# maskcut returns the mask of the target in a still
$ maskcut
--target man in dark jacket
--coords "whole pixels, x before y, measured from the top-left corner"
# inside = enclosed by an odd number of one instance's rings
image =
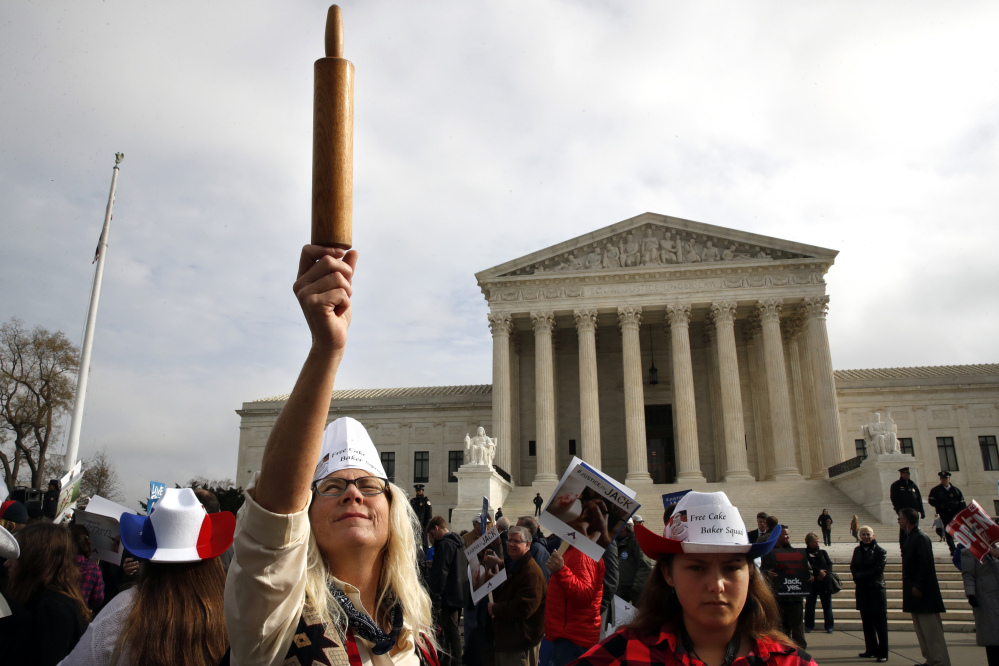
[[[937,474],[940,479],[940,484],[931,489],[927,500],[937,511],[945,528],[962,509],[966,508],[967,504],[960,489],[950,483],[951,473],[947,471],[942,471]],[[952,536],[944,529],[944,533],[952,558],[955,550],[955,543]]]
[[[516,526],[509,529],[508,548],[510,563],[507,567],[507,580],[493,592],[493,602],[488,604],[488,613],[492,620],[493,645],[492,664],[496,666],[536,666],[538,662],[539,647],[544,631],[546,588],[545,578],[536,562],[528,555],[532,538],[528,528]]]
[[[807,648],[807,642],[805,638],[803,615],[803,605],[804,595],[778,595],[775,589],[776,599],[783,631],[803,648]],[[781,533],[773,550],[761,558],[761,571],[772,588],[778,576],[777,555],[780,551],[789,552],[796,550],[790,543],[790,531],[786,525],[781,525]]]
[[[527,528],[531,534],[532,538],[529,551],[531,556],[540,567],[547,583],[550,577],[550,572],[546,565],[550,555],[545,537],[541,533],[541,529],[534,517],[522,516],[517,520],[517,526]]]
[[[910,478],[910,467],[899,468],[900,478],[890,485],[890,499],[897,516],[903,508],[911,508],[918,512],[921,518],[925,518],[925,512],[920,491],[917,485]],[[899,537],[900,548],[904,541],[905,530],[900,530]]]
[[[936,574],[931,539],[918,528],[918,517],[915,509],[906,507],[899,512],[898,526],[907,533],[902,548],[903,611],[911,614],[923,658],[928,666],[951,666],[940,615],[945,609]]]
[[[433,515],[433,511],[430,500],[424,494],[424,484],[416,484],[414,488],[416,492],[416,496],[410,499],[410,503],[415,513],[422,528],[420,537],[423,550],[426,551],[428,547],[428,536],[427,531],[429,523]]]
[[[535,513],[535,517],[540,515],[544,501],[540,494],[541,493],[537,493],[533,501],[536,508]]]
[[[653,562],[645,556],[638,544],[634,531],[633,521],[629,520],[618,539],[618,550],[620,563],[619,582],[617,596],[630,603],[636,603],[641,594],[653,566]]]
[[[434,612],[441,626],[443,638],[441,660],[441,666],[449,666],[460,663],[461,651],[461,638],[458,626],[459,618],[463,604],[463,592],[460,581],[460,555],[464,547],[461,537],[448,530],[446,520],[440,516],[435,516],[430,520],[427,531],[428,535],[434,541],[434,560],[428,575],[428,587],[432,599]]]

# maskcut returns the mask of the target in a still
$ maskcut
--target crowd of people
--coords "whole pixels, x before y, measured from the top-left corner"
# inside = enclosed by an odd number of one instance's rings
[[[762,511],[750,531],[724,492],[690,492],[665,509],[663,534],[654,533],[636,513],[596,560],[541,529],[538,522],[544,499],[536,495],[534,516],[478,516],[457,535],[417,486],[412,498],[390,481],[363,424],[347,417],[326,423],[336,375],[346,347],[356,252],[306,245],[294,288],[313,339],[297,381],[267,441],[260,470],[248,484],[238,518],[219,509],[210,492],[168,489],[148,516],[120,516],[121,563],[93,563],[91,537],[84,526],[56,524],[44,515],[30,520],[20,502],[0,505],[0,658],[4,663],[92,665],[338,664],[342,666],[646,666],[650,664],[807,666],[815,663],[807,652],[807,634],[816,630],[816,604],[821,604],[825,632],[836,631],[831,597],[843,587],[829,555],[833,517],[824,509],[817,522],[822,534],[806,533],[803,549],[792,546],[792,530]],[[910,613],[927,664],[950,664],[939,614],[944,611],[929,537],[918,528],[925,515],[919,490],[904,469],[890,491],[899,516],[903,610]],[[857,542],[850,565],[865,638],[864,658],[888,661],[886,550],[854,515],[849,530]],[[991,666],[999,655],[999,548],[982,561],[959,552],[966,592]],[[944,471],[929,500],[945,524],[964,506],[963,496]],[[471,593],[479,567],[495,575],[503,569],[506,579],[481,599]],[[470,568],[467,555],[494,525],[500,535]],[[634,616],[616,618],[615,598],[634,609]]]

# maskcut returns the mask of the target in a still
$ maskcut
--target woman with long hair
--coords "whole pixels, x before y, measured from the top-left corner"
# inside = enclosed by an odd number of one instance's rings
[[[81,594],[92,613],[98,612],[103,604],[104,598],[104,583],[100,568],[91,558],[93,550],[88,529],[84,525],[72,524],[70,530],[77,550],[76,561],[80,574],[80,586]]]
[[[437,662],[430,598],[422,584],[418,521],[402,490],[387,480],[380,458],[364,427],[353,419],[341,418],[326,426],[337,370],[344,354],[351,315],[351,284],[357,252],[309,245],[304,247],[294,288],[312,335],[312,345],[300,376],[269,436],[259,472],[246,489],[245,502],[239,513],[232,563],[228,572],[225,609],[233,664],[310,663],[332,659],[334,663],[410,666]]]
[[[858,517],[855,513],[852,517],[850,525],[850,532],[853,537],[858,544],[860,540],[859,535],[859,521]]]
[[[11,601],[21,605],[27,613],[28,629],[22,640],[34,651],[33,664],[56,664],[68,654],[81,638],[92,616],[81,594],[79,586],[80,575],[75,560],[76,550],[67,527],[41,520],[26,526],[15,534],[20,548],[20,558],[6,561],[10,574],[5,595]]]
[[[192,489],[167,489],[150,516],[121,515],[121,540],[127,549],[144,560],[136,584],[115,596],[98,615],[62,666],[170,666],[176,664],[196,666],[215,666],[222,659],[228,645],[224,620],[224,596],[225,574],[219,557],[231,544],[236,521],[230,512],[207,515]]]
[[[639,525],[635,535],[644,553],[658,562],[647,582],[634,620],[582,655],[574,664],[598,666],[696,665],[729,665],[736,661],[773,666],[803,666],[815,663],[780,630],[779,611],[772,591],[752,561],[772,549],[781,530],[777,527],[766,541],[750,545],[744,522],[723,492],[703,493],[692,491],[679,500],[662,537]]]

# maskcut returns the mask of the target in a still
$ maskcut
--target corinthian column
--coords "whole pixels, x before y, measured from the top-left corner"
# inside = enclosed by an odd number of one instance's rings
[[[796,479],[801,477],[796,460],[787,377],[780,326],[781,299],[769,299],[757,302],[757,309],[760,315],[763,337],[763,349],[766,367],[766,374],[771,416],[774,458],[774,475],[776,480]]]
[[[641,307],[618,307],[618,317],[622,335],[626,433],[627,467],[628,471],[624,482],[629,485],[651,483],[651,477],[648,472],[644,404],[644,391],[641,361],[639,330],[641,323]]]
[[[555,471],[556,459],[556,430],[552,331],[554,327],[554,313],[551,311],[530,313],[535,333],[535,353],[536,395],[535,405],[536,417],[536,441],[537,469],[534,482],[557,482],[558,478]]]
[[[580,457],[589,464],[599,469],[601,468],[601,452],[596,343],[597,310],[593,309],[578,309],[573,311],[578,334],[579,356],[581,438]]]
[[[512,317],[508,314],[489,314],[488,318],[493,340],[492,418],[493,434],[497,441],[495,463],[508,473],[512,473],[511,456],[512,447],[511,434],[511,378],[510,355],[510,335],[512,328]]]
[[[818,429],[826,468],[843,461],[843,448],[835,386],[826,322],[829,297],[805,298],[801,306],[805,319],[808,353],[811,362],[815,396],[818,407]]]
[[[689,338],[690,304],[667,305],[667,320],[670,328],[672,352],[674,405],[676,414],[677,440],[677,482],[688,481],[705,481],[700,468],[692,362]]]
[[[712,303],[711,311],[716,333],[717,362],[719,369],[720,388],[726,464],[725,481],[755,481],[754,477],[749,473],[745,444],[745,430],[743,418],[741,390],[734,330],[736,302]]]

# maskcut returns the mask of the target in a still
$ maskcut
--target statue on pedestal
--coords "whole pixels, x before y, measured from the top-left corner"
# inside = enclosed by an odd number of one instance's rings
[[[497,440],[486,436],[485,431],[483,427],[478,427],[476,436],[473,438],[466,434],[465,440],[465,463],[471,465],[480,465],[492,467],[493,459],[495,455]]]
[[[880,413],[875,413],[876,420],[869,424],[861,426],[861,429],[869,455],[891,454],[900,452],[897,435],[897,425],[888,413],[886,422],[882,422]]]

